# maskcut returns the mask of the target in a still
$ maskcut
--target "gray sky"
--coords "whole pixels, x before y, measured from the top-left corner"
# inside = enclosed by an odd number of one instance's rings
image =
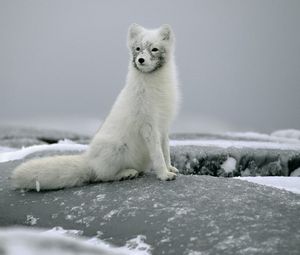
[[[79,130],[91,120],[97,123],[106,116],[120,90],[124,86],[128,63],[128,54],[126,46],[126,34],[129,25],[134,22],[149,28],[157,27],[164,23],[169,23],[174,29],[176,36],[176,57],[180,79],[183,102],[180,113],[173,127],[173,131],[241,131],[250,130],[264,132],[285,128],[300,128],[300,35],[299,31],[300,17],[300,1],[267,1],[211,1],[187,0],[153,1],[129,0],[125,1],[75,0],[0,0],[0,122],[36,123],[42,123],[60,126],[62,122]]]

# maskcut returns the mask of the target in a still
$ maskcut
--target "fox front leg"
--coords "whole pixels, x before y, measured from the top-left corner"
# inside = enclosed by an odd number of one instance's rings
[[[170,172],[172,172],[176,174],[179,173],[178,169],[175,167],[171,165],[170,155],[170,151],[169,140],[168,134],[164,134],[162,137],[162,149],[164,157],[167,167],[168,168]]]
[[[167,166],[164,156],[161,143],[159,137],[159,133],[153,128],[151,124],[147,123],[146,122],[141,129],[141,134],[145,142],[146,146],[148,149],[149,155],[152,162],[153,168],[156,174],[158,179],[163,180],[173,180],[176,178],[176,174],[170,171]]]

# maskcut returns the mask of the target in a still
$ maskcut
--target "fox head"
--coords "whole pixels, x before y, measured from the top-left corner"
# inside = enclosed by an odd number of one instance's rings
[[[168,25],[162,25],[159,29],[150,30],[146,29],[141,26],[136,24],[132,24],[129,28],[128,35],[128,39],[127,43],[130,53],[131,58],[131,62],[134,67],[141,72],[146,73],[150,73],[155,71],[159,69],[165,65],[169,60],[173,50],[174,39],[174,35],[170,26]]]

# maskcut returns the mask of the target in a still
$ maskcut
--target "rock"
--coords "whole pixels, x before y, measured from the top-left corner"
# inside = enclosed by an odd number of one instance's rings
[[[287,145],[291,145],[295,144],[299,147],[282,149],[273,149],[246,147],[231,147],[225,148],[221,146],[199,146],[194,145],[174,146],[171,147],[171,159],[173,164],[179,169],[181,174],[189,174],[219,176],[225,177],[244,176],[288,176],[297,169],[300,168],[300,148],[300,142],[294,139],[278,138],[271,136],[252,133],[248,134],[239,133],[237,134],[175,134],[171,135],[171,139],[176,140],[225,141],[262,142],[268,144],[276,142],[280,147],[280,144]],[[39,130],[31,128],[24,128],[0,126],[0,146],[13,147],[17,147],[28,146],[38,144],[49,144],[58,142],[59,140],[68,139],[78,143],[88,144],[91,138],[89,137],[67,132],[48,130]],[[235,169],[228,170],[223,164],[229,160],[235,160]]]
[[[294,150],[257,149],[251,148],[226,148],[195,146],[175,146],[171,148],[171,159],[174,165],[179,169],[181,174],[187,174],[206,175],[227,177],[242,176],[288,176],[296,169],[300,167],[300,151]],[[236,168],[231,171],[227,171],[221,167],[230,158],[236,160]]]
[[[300,206],[300,196],[292,193],[268,187],[229,178],[193,175],[179,175],[175,181],[165,182],[159,181],[150,173],[134,180],[108,183],[100,183],[87,186],[49,192],[19,192],[11,189],[9,177],[13,168],[21,162],[14,161],[0,164],[0,226],[26,225],[35,227],[50,228],[58,226],[68,229],[82,230],[85,236],[96,236],[100,230],[103,234],[101,238],[115,245],[123,246],[127,240],[134,238],[140,235],[146,236],[145,242],[151,245],[153,249],[153,254],[190,254],[194,251],[200,254],[299,254],[300,246],[300,220],[299,216]]]
[[[56,143],[60,140],[67,139],[74,141],[78,143],[85,143],[85,144],[89,143],[90,137],[73,133],[72,132],[51,130],[31,128],[20,127],[14,126],[0,126],[0,146],[12,147],[17,148],[25,147],[33,145],[42,144],[49,144]]]

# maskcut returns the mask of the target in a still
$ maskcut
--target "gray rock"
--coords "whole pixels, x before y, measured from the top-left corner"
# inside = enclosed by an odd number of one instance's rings
[[[288,176],[296,169],[300,167],[300,151],[294,150],[259,149],[247,148],[226,148],[212,147],[190,146],[176,146],[171,148],[171,159],[174,165],[179,169],[181,174],[189,174],[206,175],[227,177],[242,176]],[[235,170],[227,173],[221,166],[229,157],[233,158],[237,161]]]
[[[24,225],[37,227],[50,228],[60,226],[66,229],[75,229],[82,230],[85,236],[95,236],[99,230],[103,233],[101,238],[116,245],[123,245],[126,241],[139,235],[146,235],[146,242],[153,247],[153,254],[191,254],[194,250],[203,254],[299,254],[300,248],[300,196],[292,193],[268,187],[229,178],[193,175],[179,175],[176,181],[166,182],[158,181],[151,173],[134,180],[118,182],[93,184],[87,186],[49,192],[25,192],[15,191],[11,189],[9,177],[13,168],[21,162],[15,161],[0,164],[0,226]]]
[[[16,148],[19,148],[23,146],[28,146],[40,144],[49,144],[58,142],[60,140],[67,139],[72,140],[76,142],[85,144],[89,143],[90,137],[73,133],[72,132],[52,130],[32,128],[27,127],[9,126],[0,125],[0,146],[4,146]]]

